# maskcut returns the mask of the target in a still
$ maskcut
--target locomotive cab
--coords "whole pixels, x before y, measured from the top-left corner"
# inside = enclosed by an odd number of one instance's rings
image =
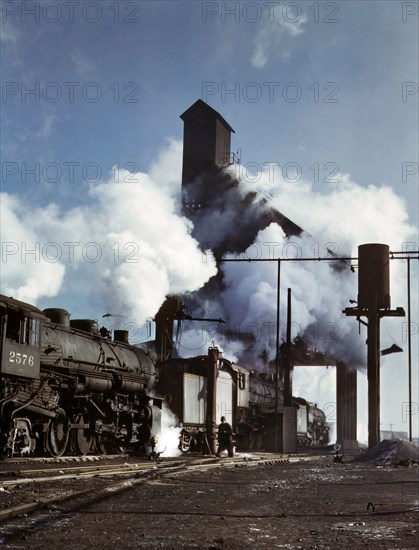
[[[44,317],[38,309],[23,302],[2,300],[0,303],[1,369],[1,374],[34,379],[38,379],[40,375],[40,344],[41,322]]]

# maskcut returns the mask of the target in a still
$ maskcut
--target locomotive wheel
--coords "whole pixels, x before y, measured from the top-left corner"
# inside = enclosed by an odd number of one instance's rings
[[[138,428],[137,433],[138,442],[140,446],[143,445],[149,441],[151,437],[151,428],[147,424],[143,424]]]
[[[105,436],[102,435],[97,437],[95,445],[96,450],[102,455],[111,454],[121,454],[125,453],[127,449],[127,445],[125,443],[125,439],[121,436],[116,438],[114,434],[110,434]]]
[[[190,451],[190,443],[186,443],[183,439],[180,445],[180,450],[185,453]]]
[[[182,452],[187,452],[190,450],[192,437],[189,433],[187,435],[182,433],[180,440],[179,447]]]
[[[125,453],[131,441],[133,432],[133,423],[131,415],[125,413],[120,416],[118,424],[118,431],[115,442],[115,451],[118,453]]]
[[[68,417],[63,409],[57,409],[57,417],[50,420],[47,431],[45,435],[45,442],[44,446],[47,453],[54,457],[59,457],[63,455],[67,447],[69,436]]]
[[[78,428],[74,430],[74,444],[76,453],[81,456],[85,456],[91,449],[93,441],[93,436],[91,435],[89,427],[85,428]],[[89,426],[89,417],[85,414],[80,414],[76,419],[76,424],[83,424]]]
[[[150,405],[143,405],[145,406],[140,409],[140,421],[143,422],[147,422],[153,415],[153,411]]]
[[[95,447],[96,449],[99,454],[105,455],[112,452],[112,444],[111,446],[112,437],[106,432],[101,433],[103,434],[99,434],[96,436]]]

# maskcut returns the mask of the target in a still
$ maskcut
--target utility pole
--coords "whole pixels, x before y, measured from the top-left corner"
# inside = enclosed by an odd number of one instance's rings
[[[288,288],[287,301],[287,319],[286,340],[285,355],[284,378],[284,407],[292,407],[292,377],[291,354],[291,290],[292,289]]]
[[[280,367],[280,291],[281,269],[281,261],[279,258],[277,261],[277,299],[276,332],[276,358],[275,381],[275,420],[274,425],[275,429],[274,446],[275,452],[279,452],[279,443],[278,439],[279,425],[278,411],[279,405],[279,389]],[[281,451],[282,449],[282,441],[281,443]]]

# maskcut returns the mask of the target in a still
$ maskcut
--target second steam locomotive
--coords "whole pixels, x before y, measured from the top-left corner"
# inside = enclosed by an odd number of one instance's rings
[[[323,447],[329,443],[329,425],[326,421],[326,414],[314,404],[300,398],[293,398],[293,406],[291,410],[280,406],[275,408],[275,384],[269,377],[254,373],[233,363],[224,357],[217,348],[211,347],[206,355],[184,359],[180,358],[171,359],[158,366],[157,392],[164,397],[165,401],[181,423],[180,446],[182,451],[202,451],[213,452],[215,448],[214,437],[214,427],[207,409],[212,395],[215,395],[214,406],[216,419],[224,416],[233,427],[235,435],[235,443],[238,450],[274,450],[274,432],[278,427],[275,421],[276,416],[281,417],[281,422],[294,424],[297,448]],[[215,389],[210,388],[215,385]]]

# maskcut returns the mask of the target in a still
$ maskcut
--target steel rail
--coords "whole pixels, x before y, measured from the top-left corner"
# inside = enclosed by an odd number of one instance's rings
[[[99,475],[132,475],[128,479],[116,481],[103,487],[98,487],[76,492],[70,491],[62,495],[37,500],[5,509],[0,511],[0,522],[18,517],[23,514],[30,514],[52,505],[70,500],[75,500],[80,497],[92,495],[96,498],[100,495],[109,496],[138,484],[146,482],[148,477],[174,475],[197,471],[203,471],[214,468],[230,468],[239,466],[254,467],[265,464],[270,465],[289,462],[289,458],[279,457],[258,458],[260,457],[239,458],[212,459],[216,462],[210,463],[204,459],[204,463],[199,464],[197,459],[189,464],[183,463],[174,465],[170,463],[163,467],[162,464],[154,463],[154,467],[141,470],[126,471],[116,473],[103,472]],[[80,478],[80,474],[70,474],[66,476],[56,476],[38,479],[44,481],[57,481]],[[86,477],[99,477],[95,473],[86,473]],[[37,482],[38,478],[16,481]],[[16,482],[10,480],[9,485]],[[83,504],[88,505],[88,500]]]

